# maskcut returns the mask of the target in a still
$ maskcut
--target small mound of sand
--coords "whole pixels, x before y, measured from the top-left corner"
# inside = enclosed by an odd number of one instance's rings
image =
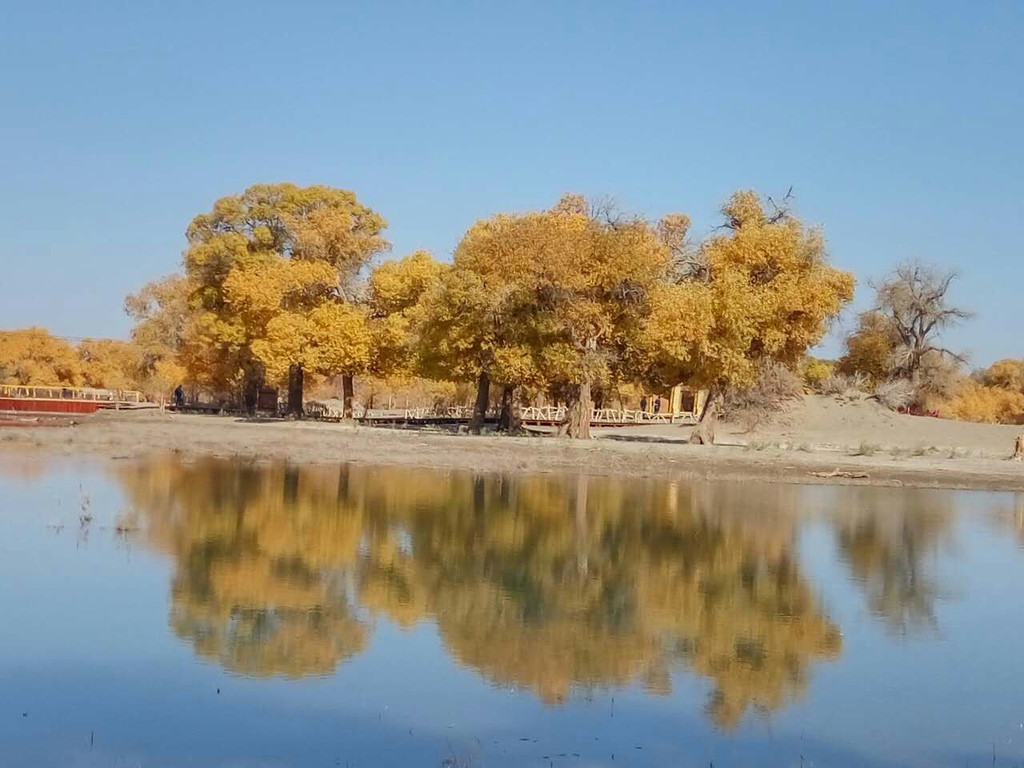
[[[745,439],[784,440],[813,447],[853,448],[868,444],[877,448],[924,449],[960,449],[979,456],[1005,456],[1012,449],[1015,435],[1024,430],[1019,426],[979,424],[895,413],[870,398],[848,400],[830,396],[807,395],[796,401],[776,419],[757,428]]]

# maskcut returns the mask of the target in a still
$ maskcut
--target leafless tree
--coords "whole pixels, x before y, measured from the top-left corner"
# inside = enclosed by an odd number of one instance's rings
[[[959,276],[955,270],[946,271],[917,261],[909,261],[899,266],[881,281],[871,283],[876,292],[876,305],[874,309],[884,315],[899,342],[896,352],[895,372],[898,377],[913,379],[918,375],[928,358],[942,357],[964,364],[964,357],[938,344],[943,331],[972,317],[972,312],[951,305],[947,295],[952,283]]]

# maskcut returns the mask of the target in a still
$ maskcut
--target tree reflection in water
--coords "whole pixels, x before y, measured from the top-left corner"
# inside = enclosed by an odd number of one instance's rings
[[[712,681],[707,713],[720,726],[734,728],[748,711],[773,712],[804,692],[811,663],[838,657],[841,633],[822,611],[793,554],[796,537],[796,487],[695,486],[581,477],[503,477],[376,467],[300,468],[204,460],[191,463],[163,460],[122,467],[118,474],[142,521],[150,545],[174,558],[171,628],[200,655],[244,675],[325,675],[369,645],[375,615],[407,627],[432,620],[452,657],[495,683],[526,687],[552,705],[573,693],[639,683],[655,695],[671,692],[673,670],[690,669]]]
[[[844,488],[833,516],[841,559],[846,562],[854,579],[865,592],[868,607],[892,632],[905,635],[938,629],[934,603],[942,596],[942,591],[930,567],[939,548],[951,539],[951,522],[954,516],[951,494],[920,489],[893,489],[866,487]]]

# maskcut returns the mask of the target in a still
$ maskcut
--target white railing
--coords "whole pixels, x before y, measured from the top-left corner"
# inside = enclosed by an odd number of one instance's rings
[[[353,406],[353,418],[358,419],[373,420],[418,421],[433,419],[467,420],[472,417],[474,408],[470,406],[423,407],[399,409],[366,409],[359,404]],[[693,412],[661,413],[652,413],[641,410],[600,408],[592,411],[591,423],[632,425],[641,424],[695,424],[698,420]],[[567,408],[563,405],[553,406],[521,406],[518,410],[519,421],[529,423],[562,423],[567,417]],[[307,416],[338,421],[344,417],[342,406],[336,404],[311,401],[305,405]],[[487,414],[489,418],[498,418],[499,410],[491,409]]]

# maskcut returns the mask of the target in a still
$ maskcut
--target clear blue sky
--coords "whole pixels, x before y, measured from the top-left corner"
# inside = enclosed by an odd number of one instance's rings
[[[68,336],[126,336],[130,326],[121,309],[124,294],[179,266],[187,222],[218,198],[257,182],[323,183],[352,189],[387,218],[396,255],[421,247],[447,258],[469,224],[496,211],[547,207],[565,190],[614,196],[624,208],[656,216],[675,209],[692,215],[698,235],[714,227],[716,207],[737,187],[781,195],[792,184],[802,216],[824,227],[835,262],[859,276],[858,307],[871,300],[863,281],[909,256],[962,269],[955,297],[978,312],[977,319],[949,338],[983,364],[1001,356],[1024,356],[1019,313],[1024,269],[1024,2],[766,2],[367,2],[56,2],[0,1],[0,329],[39,323]]]

